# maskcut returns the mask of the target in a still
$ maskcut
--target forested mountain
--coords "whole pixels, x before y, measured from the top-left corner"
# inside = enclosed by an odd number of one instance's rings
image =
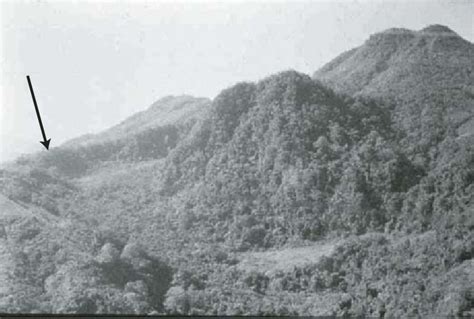
[[[473,44],[465,40],[447,27],[438,25],[431,25],[419,31],[395,28],[372,35],[362,46],[353,49],[342,54],[314,73],[313,78],[326,82],[337,91],[353,95],[357,93],[390,97],[394,97],[401,100],[418,99],[420,95],[431,94],[437,91],[450,91],[450,93],[464,93],[467,97],[472,96],[472,75],[474,64],[472,57],[474,53]]]
[[[474,134],[474,110],[472,106],[474,102],[474,46],[447,27],[439,25],[431,25],[419,31],[413,31],[405,29],[390,29],[371,36],[363,45],[342,54],[314,73],[313,78],[322,81],[338,92],[353,95],[377,96],[396,101],[397,106],[394,116],[408,134],[416,135],[410,141],[411,145],[418,140],[422,134],[436,133],[442,126],[460,130],[460,134]]]
[[[312,76],[285,70],[254,83],[240,83],[224,90],[212,101],[187,96],[162,98],[147,110],[98,135],[79,138],[43,154],[20,159],[0,171],[1,209],[9,213],[2,220],[0,253],[5,257],[0,277],[7,287],[0,291],[0,312],[141,313],[228,315],[338,315],[395,317],[445,315],[474,315],[474,261],[474,225],[473,76],[472,45],[444,26],[431,26],[419,31],[392,29],[372,36],[365,44],[338,57]]]

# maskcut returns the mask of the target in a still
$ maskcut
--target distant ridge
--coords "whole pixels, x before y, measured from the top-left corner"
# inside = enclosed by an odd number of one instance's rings
[[[472,71],[474,67],[474,45],[461,37],[449,28],[441,25],[431,25],[419,31],[415,31],[401,28],[392,28],[372,35],[363,45],[343,53],[314,73],[313,78],[320,80],[328,84],[337,91],[352,95],[357,93],[383,96],[397,96],[412,92],[413,94],[428,93],[440,87],[444,89],[463,86],[467,83],[473,84]]]
[[[161,126],[178,124],[178,122],[183,123],[190,119],[197,118],[203,115],[211,103],[210,99],[202,97],[195,97],[188,95],[174,96],[170,95],[159,99],[145,110],[137,113],[129,117],[118,124],[98,134],[87,134],[77,138],[68,141],[62,146],[75,146],[109,140],[114,140],[138,133],[148,129]]]
[[[398,118],[405,122],[412,118],[418,118],[428,112],[445,112],[455,127],[462,127],[458,133],[471,135],[474,124],[474,88],[474,45],[461,37],[448,27],[441,25],[430,25],[418,31],[399,28],[392,28],[372,35],[363,45],[343,53],[314,73],[313,78],[328,85],[337,92],[352,95],[363,95],[397,101]]]

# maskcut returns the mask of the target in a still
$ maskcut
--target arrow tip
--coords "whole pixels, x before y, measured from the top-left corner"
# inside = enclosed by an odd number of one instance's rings
[[[42,141],[39,143],[43,144],[44,147],[48,150],[49,150],[49,146],[51,139],[47,139],[49,140]]]

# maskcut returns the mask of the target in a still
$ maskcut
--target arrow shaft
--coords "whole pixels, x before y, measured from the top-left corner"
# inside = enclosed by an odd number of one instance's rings
[[[27,74],[27,79],[29,87],[32,97],[35,109],[39,123],[39,124],[43,138],[46,142],[46,136],[45,132],[41,118],[39,110],[35,96],[33,88],[31,82],[30,78]]]

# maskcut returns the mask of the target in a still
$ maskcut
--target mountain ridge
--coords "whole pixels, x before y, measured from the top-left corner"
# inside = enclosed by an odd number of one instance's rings
[[[201,112],[205,113],[207,107],[210,102],[209,98],[200,98],[187,95],[176,96],[170,95],[161,98],[150,105],[146,110],[138,112],[128,117],[119,123],[97,134],[90,134],[72,139],[62,144],[61,146],[71,146],[79,145],[83,146],[95,141],[108,140],[115,140],[130,135],[136,134],[143,130],[155,127],[169,125],[174,125],[180,121],[183,122],[201,116]]]

